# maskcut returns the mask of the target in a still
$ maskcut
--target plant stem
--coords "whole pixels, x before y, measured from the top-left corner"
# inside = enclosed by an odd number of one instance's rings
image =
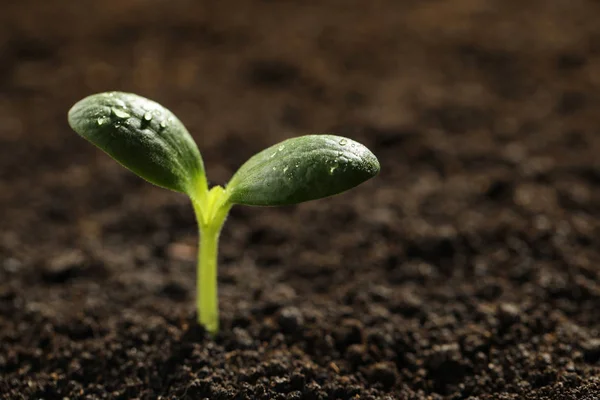
[[[205,226],[200,229],[197,280],[197,312],[198,322],[205,327],[210,334],[214,335],[218,332],[219,323],[217,270],[218,244],[221,226]]]
[[[227,195],[222,187],[216,185],[207,194],[201,194],[197,199],[192,199],[192,202],[199,228],[199,240],[196,284],[197,294],[197,320],[212,336],[216,335],[219,329],[218,286],[217,274],[218,260],[218,243],[221,230],[231,206],[227,201]]]

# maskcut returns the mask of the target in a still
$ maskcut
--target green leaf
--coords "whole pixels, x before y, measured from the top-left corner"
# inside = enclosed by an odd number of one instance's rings
[[[182,123],[167,109],[155,102],[134,94],[118,92],[108,92],[89,96],[75,104],[68,113],[68,121],[73,130],[108,154],[121,164],[146,180],[161,187],[186,193],[194,198],[199,184],[206,190],[206,181],[203,162],[196,144]]]
[[[268,206],[294,204],[338,194],[354,187],[378,174],[380,167],[378,160],[371,151],[361,144],[347,138],[331,135],[308,135],[287,140],[266,149],[249,159],[236,173],[227,187],[230,202],[234,204]]]

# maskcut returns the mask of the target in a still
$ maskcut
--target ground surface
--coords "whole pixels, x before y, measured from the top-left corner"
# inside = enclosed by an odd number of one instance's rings
[[[0,17],[0,399],[422,399],[598,399],[600,388],[600,6],[597,1],[500,0],[428,1],[230,1],[201,3],[196,1],[27,1],[3,2]],[[65,114],[71,104],[89,93],[113,89],[137,92],[165,104],[185,122],[199,143],[212,183],[223,184],[252,153],[285,138],[306,133],[337,132],[365,143],[381,158],[381,176],[342,196],[283,209],[234,208],[222,236],[220,279],[222,331],[214,341],[194,325],[194,266],[196,235],[192,210],[185,197],[149,186],[69,131]]]

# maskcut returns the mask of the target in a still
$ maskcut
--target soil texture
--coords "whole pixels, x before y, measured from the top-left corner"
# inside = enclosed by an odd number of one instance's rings
[[[600,2],[592,0],[312,1],[19,0],[2,2],[0,14],[0,399],[432,399],[600,399],[600,19]],[[300,134],[333,132],[365,143],[380,159],[382,170],[376,178],[341,196],[283,208],[234,207],[222,233],[219,278],[222,331],[213,339],[195,324],[195,265],[197,234],[192,209],[186,197],[146,184],[72,132],[65,121],[68,108],[85,95],[108,90],[132,91],[160,102],[178,115],[198,142],[212,184],[223,184],[246,159],[267,146]]]

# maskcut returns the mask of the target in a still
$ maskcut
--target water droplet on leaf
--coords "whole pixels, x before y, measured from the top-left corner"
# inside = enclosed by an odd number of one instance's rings
[[[278,148],[279,151],[282,151],[285,147],[285,145],[280,145]]]
[[[106,117],[101,117],[96,120],[98,126],[101,126],[109,122],[110,122],[110,118]]]
[[[112,109],[111,107],[111,111],[114,116],[120,119],[126,119],[132,117],[126,112],[113,107]]]
[[[168,125],[166,120],[162,120],[164,121],[161,121],[160,126],[161,129],[166,129]]]
[[[348,140],[344,138],[342,138],[339,142],[340,145],[343,146],[347,144]]]
[[[334,162],[333,160],[332,165],[329,169],[329,174],[331,175],[335,172],[339,165],[335,160]]]
[[[151,112],[146,112],[143,117],[143,120],[146,122],[150,122],[152,120],[153,116]]]

